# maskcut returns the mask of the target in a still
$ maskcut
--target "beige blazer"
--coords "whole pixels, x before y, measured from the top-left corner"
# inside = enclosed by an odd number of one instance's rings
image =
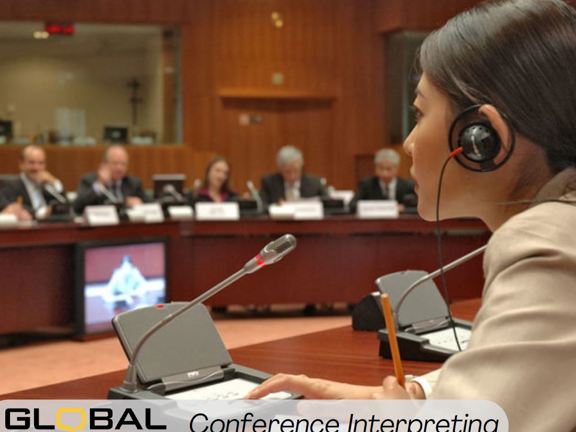
[[[508,415],[511,432],[553,432],[576,431],[576,191],[576,173],[576,169],[570,168],[557,175],[539,193],[535,200],[574,200],[574,204],[548,202],[535,205],[510,219],[493,234],[484,257],[485,288],[481,307],[475,320],[471,339],[467,350],[451,357],[441,368],[430,397],[436,399],[482,399],[497,402]]]

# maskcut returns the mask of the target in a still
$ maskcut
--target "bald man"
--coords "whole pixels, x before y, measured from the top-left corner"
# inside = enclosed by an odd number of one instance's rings
[[[81,214],[86,206],[94,205],[113,204],[119,204],[124,205],[129,208],[149,200],[143,189],[141,180],[136,177],[127,175],[129,160],[128,154],[125,148],[119,145],[112,145],[106,149],[101,163],[97,172],[88,174],[83,177],[78,188],[76,201],[74,206],[77,213]]]
[[[19,220],[42,219],[49,217],[52,213],[53,204],[58,203],[66,204],[67,200],[63,193],[62,183],[46,169],[46,154],[42,147],[35,145],[27,145],[21,151],[19,164],[20,174],[15,180],[6,182],[1,191],[0,210],[6,213],[16,214]]]

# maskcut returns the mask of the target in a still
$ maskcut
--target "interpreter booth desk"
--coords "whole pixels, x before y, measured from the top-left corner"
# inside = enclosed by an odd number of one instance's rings
[[[292,373],[365,385],[379,385],[384,377],[394,373],[392,362],[378,356],[379,343],[375,332],[354,332],[350,326],[267,342],[229,350],[235,363],[272,373]],[[48,386],[26,390],[10,394],[0,395],[0,400],[11,399],[105,399],[109,388],[117,386],[123,381],[125,370],[110,373]],[[480,303],[478,299],[456,302],[451,308],[457,318],[472,320],[476,313]],[[438,368],[442,364],[433,362],[403,361],[405,374],[419,375]]]
[[[41,328],[71,326],[73,321],[74,261],[76,243],[124,241],[163,237],[167,239],[169,300],[190,300],[237,270],[271,240],[284,233],[293,233],[298,239],[298,247],[280,262],[246,277],[208,301],[208,304],[223,306],[228,305],[356,302],[375,288],[374,280],[381,275],[406,269],[434,271],[439,265],[433,224],[412,215],[390,220],[362,220],[350,215],[313,221],[276,221],[264,217],[225,222],[169,221],[158,223],[123,223],[117,226],[89,227],[77,224],[48,224],[0,229],[0,272],[2,279],[0,302],[3,306],[3,318],[0,322],[0,334],[23,332]],[[490,233],[481,222],[474,220],[453,220],[442,223],[445,264],[482,245],[489,239]],[[481,256],[446,274],[450,296],[454,300],[480,297],[483,281]]]

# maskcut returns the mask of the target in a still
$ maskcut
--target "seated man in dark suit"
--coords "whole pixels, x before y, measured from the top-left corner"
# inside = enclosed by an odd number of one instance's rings
[[[407,180],[397,176],[398,169],[400,161],[400,157],[396,151],[392,149],[381,149],[374,156],[375,175],[360,181],[355,195],[350,204],[351,210],[355,212],[358,200],[396,200],[399,204],[400,210],[404,210],[404,204],[411,207],[415,206],[414,184],[411,180]]]
[[[42,147],[35,145],[27,145],[22,149],[20,157],[20,175],[11,180],[5,182],[0,192],[1,198],[0,202],[1,210],[16,214],[19,220],[44,219],[52,214],[53,206],[58,203],[67,205],[67,201],[63,193],[62,183],[46,169],[46,154]]]
[[[106,149],[103,159],[97,172],[91,173],[82,177],[77,193],[77,197],[75,201],[75,208],[76,212],[81,214],[86,206],[108,204],[122,205],[129,208],[149,200],[142,187],[142,183],[139,178],[127,175],[129,157],[124,147],[120,145],[112,145]]]
[[[279,172],[262,177],[260,194],[264,203],[269,204],[281,203],[287,201],[294,201],[304,198],[317,197],[324,197],[327,195],[323,184],[319,177],[303,173],[304,160],[301,151],[295,147],[291,146],[284,146],[279,151],[277,155],[277,164]]]

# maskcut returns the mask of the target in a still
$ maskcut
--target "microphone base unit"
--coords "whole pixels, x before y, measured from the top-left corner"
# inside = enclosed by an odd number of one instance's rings
[[[238,200],[239,207],[240,213],[242,217],[255,217],[263,215],[265,213],[262,205],[256,200],[252,198],[243,198]]]
[[[451,356],[459,352],[456,344],[454,340],[453,331],[451,325],[423,334],[417,334],[401,331],[396,332],[401,357],[405,360],[439,362],[443,362]],[[462,350],[466,348],[470,332],[472,327],[472,323],[468,321],[458,319],[454,319],[454,324],[457,330]],[[387,329],[383,328],[378,331],[378,338],[380,342],[379,355],[384,358],[391,359],[391,354]]]
[[[163,387],[158,390],[151,390],[143,388],[133,392],[126,389],[121,386],[111,388],[108,393],[108,399],[113,400],[135,400],[158,399],[168,399],[173,395],[197,389],[207,390],[209,391],[212,386],[221,384],[235,379],[239,379],[253,383],[257,385],[263,382],[272,375],[261,371],[236,364],[232,364],[226,367],[229,371],[225,378],[207,383],[196,385],[192,384],[188,386],[179,387],[178,389],[166,391]],[[300,397],[297,395],[292,395],[292,400]]]
[[[322,198],[322,202],[323,208],[325,215],[345,215],[350,213],[350,210],[346,204],[343,199],[329,198]]]
[[[213,394],[217,399],[226,396],[230,399],[240,399],[247,393],[246,388],[251,389],[270,377],[270,374],[233,363],[231,358],[206,308],[201,304],[197,304],[152,335],[140,351],[135,364],[138,389],[134,391],[121,385],[111,388],[108,393],[108,399],[173,399],[211,399]],[[114,329],[128,358],[133,360],[133,351],[145,332],[170,314],[174,314],[188,303],[169,303],[130,311],[117,315],[113,320]],[[298,398],[298,395],[285,393],[282,398],[289,399]]]

